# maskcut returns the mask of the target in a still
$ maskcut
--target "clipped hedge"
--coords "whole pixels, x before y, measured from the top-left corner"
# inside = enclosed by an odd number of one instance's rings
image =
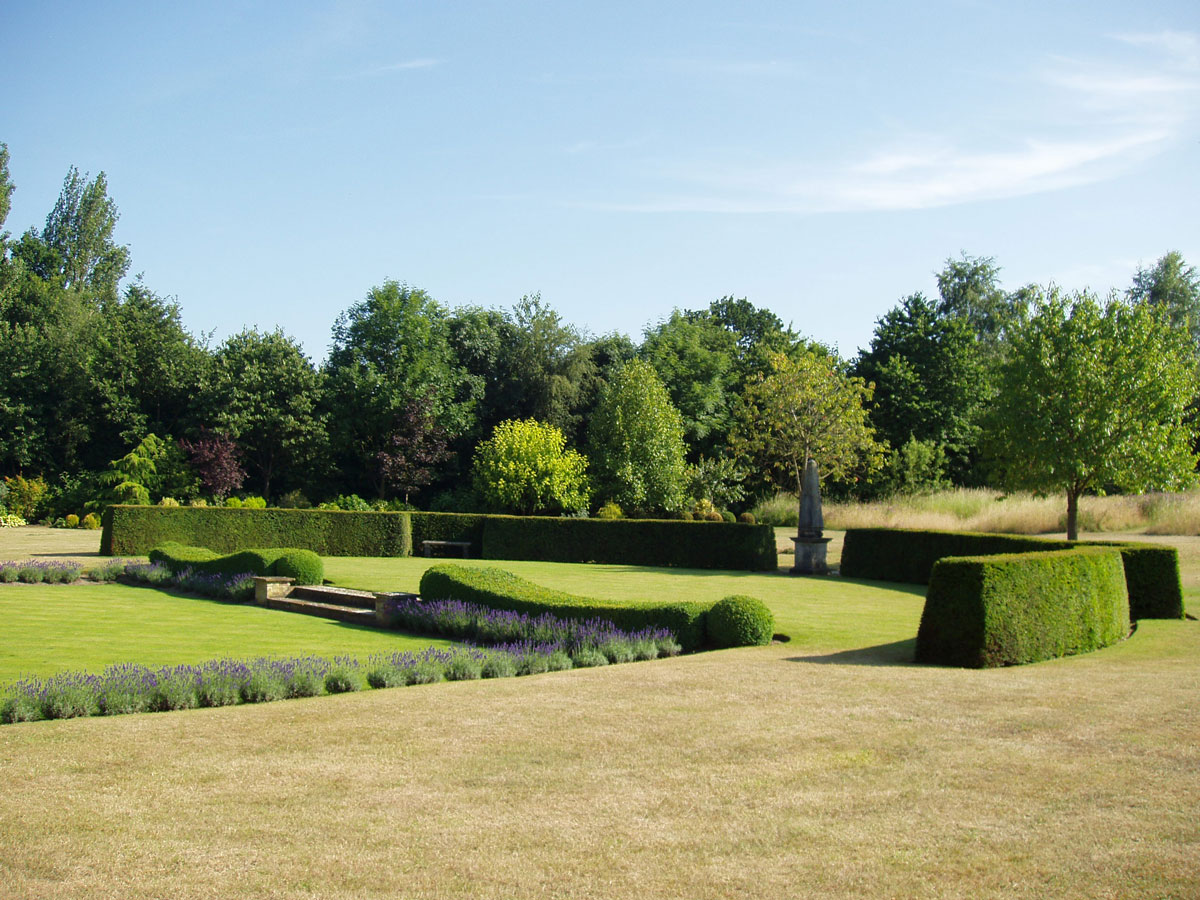
[[[1118,549],[1124,561],[1131,618],[1183,618],[1184,608],[1177,551],[1174,547],[1142,542],[1069,542],[1064,540],[982,533],[903,529],[864,528],[846,530],[840,568],[843,577],[922,584],[928,584],[935,564],[941,558],[1071,550],[1093,547]]]
[[[481,514],[451,513],[413,511],[409,513],[412,525],[412,554],[421,555],[421,542],[428,540],[437,541],[468,541],[472,544],[471,555],[478,558],[482,556],[484,523],[488,516]]]
[[[296,584],[321,584],[323,579],[323,564],[319,556],[309,550],[293,548],[248,549],[222,555],[203,547],[188,546],[168,541],[148,553],[150,561],[164,566],[177,575],[186,568],[196,573],[228,575],[242,574],[287,576],[294,578]]]
[[[1086,547],[1071,550],[940,559],[934,566],[916,642],[916,661],[977,668],[1021,664],[1095,650],[1123,639],[1129,632],[1130,619],[1124,568],[1117,549]]]
[[[499,516],[488,516],[483,527],[483,557],[489,559],[532,560],[580,563],[589,562],[649,566],[762,571],[774,571],[778,565],[773,527],[734,523],[691,522],[675,520],[616,520]]]
[[[412,548],[412,525],[408,512],[355,512],[336,510],[255,509],[167,507],[119,505],[108,507],[104,514],[100,553],[104,555],[142,555],[166,541],[204,547],[226,554],[247,547],[291,547],[307,549],[323,556],[356,556],[379,557],[409,556]]]
[[[706,631],[709,643],[718,648],[765,645],[770,643],[774,633],[774,616],[764,603],[756,598],[744,595],[731,595],[717,602],[709,611],[706,622]]]
[[[454,564],[439,564],[428,569],[421,578],[419,594],[425,600],[455,599],[474,603],[494,609],[509,610],[534,615],[549,613],[557,617],[581,620],[601,618],[626,631],[635,631],[649,627],[664,627],[672,632],[684,650],[695,650],[703,644],[705,636],[705,616],[712,605],[693,601],[655,602],[633,605],[583,597],[539,586],[502,569],[487,567],[471,567]]]
[[[106,509],[100,550],[103,555],[140,555],[167,541],[230,552],[247,547],[286,546],[309,549],[323,556],[408,556],[425,540],[471,541],[473,556],[491,558],[760,571],[774,571],[778,566],[773,529],[769,526],[665,520],[610,520],[415,512],[358,512],[330,510],[199,508],[118,505]]]

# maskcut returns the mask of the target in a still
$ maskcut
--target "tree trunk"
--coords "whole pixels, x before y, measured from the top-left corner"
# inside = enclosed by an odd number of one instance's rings
[[[1075,542],[1078,538],[1078,529],[1077,525],[1078,513],[1078,491],[1072,488],[1067,490],[1067,539]]]

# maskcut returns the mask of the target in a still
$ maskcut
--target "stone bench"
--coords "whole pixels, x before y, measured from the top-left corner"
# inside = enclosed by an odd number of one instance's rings
[[[428,558],[433,556],[433,549],[447,549],[454,548],[462,550],[462,558],[470,558],[470,554],[472,542],[466,541],[425,540],[421,542],[421,547],[423,556]]]

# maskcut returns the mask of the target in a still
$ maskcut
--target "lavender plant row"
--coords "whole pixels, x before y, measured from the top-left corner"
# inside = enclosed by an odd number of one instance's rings
[[[666,628],[649,628],[634,632],[624,632],[607,620],[598,618],[582,621],[558,618],[548,613],[536,616],[507,610],[498,610],[461,600],[399,600],[391,610],[396,626],[404,630],[435,634],[492,645],[545,646],[562,650],[573,657],[584,651],[598,651],[614,662],[678,654],[681,648],[673,634]]]
[[[124,566],[124,575],[141,583],[157,586],[173,586],[214,598],[245,602],[253,598],[254,592],[253,573],[244,573],[229,575],[216,573],[208,574],[195,572],[188,567],[174,574],[171,569],[158,563],[134,563]]]
[[[579,645],[572,654],[560,642],[525,641],[486,648],[474,646],[372,654],[365,662],[351,657],[260,658],[249,660],[218,659],[201,664],[152,668],[130,663],[110,666],[98,675],[70,671],[47,678],[27,677],[11,684],[0,693],[0,724],[87,716],[175,710],[262,702],[360,690],[365,687],[384,688],[443,681],[515,676],[657,657],[657,647],[643,646],[640,655],[632,656],[615,644]]]

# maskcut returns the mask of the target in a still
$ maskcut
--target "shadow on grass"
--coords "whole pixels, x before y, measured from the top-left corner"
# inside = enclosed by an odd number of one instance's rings
[[[871,666],[917,666],[914,660],[916,637],[909,639],[822,655],[790,657],[785,661],[815,664],[829,664]]]

